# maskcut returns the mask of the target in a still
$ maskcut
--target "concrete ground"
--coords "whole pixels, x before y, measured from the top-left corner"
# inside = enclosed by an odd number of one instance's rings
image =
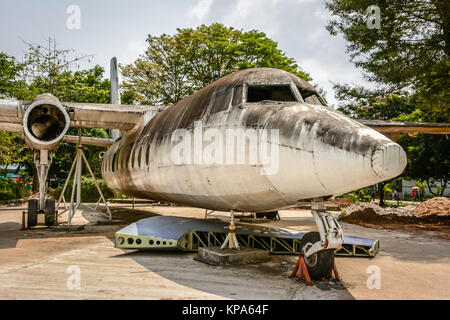
[[[0,299],[450,299],[450,241],[431,233],[419,234],[371,229],[349,224],[343,224],[345,234],[380,239],[382,249],[374,259],[339,257],[335,259],[346,288],[340,291],[324,282],[311,287],[287,277],[296,261],[296,256],[271,256],[271,261],[259,264],[235,267],[215,267],[193,260],[196,254],[170,251],[127,251],[114,248],[112,240],[115,232],[127,224],[142,218],[156,214],[204,218],[204,210],[184,207],[155,207],[140,205],[134,211],[121,209],[113,205],[113,218],[122,220],[121,224],[111,225],[96,225],[94,221],[102,219],[100,215],[85,207],[77,212],[72,224],[86,226],[82,231],[57,232],[42,228],[20,231],[22,208],[0,208]],[[287,210],[279,212],[282,220],[263,224],[267,226],[290,227],[302,230],[314,230],[315,226],[309,210]],[[225,213],[212,213],[213,216],[226,218]],[[68,219],[63,213],[61,221]],[[373,280],[379,274],[379,282]]]

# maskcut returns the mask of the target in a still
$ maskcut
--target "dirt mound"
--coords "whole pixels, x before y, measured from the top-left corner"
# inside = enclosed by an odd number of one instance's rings
[[[450,216],[450,199],[445,197],[435,197],[420,204],[416,207],[410,211],[410,214],[417,217],[420,217],[432,215],[443,216]]]
[[[327,205],[328,203],[331,204],[336,205],[341,209],[345,208],[351,205],[355,204],[355,203],[348,199],[333,199],[326,201]]]
[[[410,206],[394,208],[390,207],[382,208],[375,204],[363,203],[365,204],[354,204],[346,208],[344,215],[340,216],[340,220],[346,222],[354,224],[417,224],[426,223],[450,225],[450,215],[439,215],[432,212],[430,214],[418,215],[412,213],[418,208],[411,205]]]
[[[348,215],[362,211],[366,209],[371,209],[375,213],[382,216],[391,214],[401,216],[412,216],[411,211],[416,206],[410,205],[403,207],[387,207],[383,208],[376,204],[372,203],[361,203],[357,204],[353,204],[345,208],[344,210],[346,213]]]

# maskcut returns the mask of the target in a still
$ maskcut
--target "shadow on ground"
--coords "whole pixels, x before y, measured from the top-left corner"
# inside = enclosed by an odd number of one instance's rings
[[[5,223],[0,223],[0,230],[1,234],[0,248],[1,249],[15,248],[20,238],[17,234],[21,227],[21,224],[14,222],[3,222]]]

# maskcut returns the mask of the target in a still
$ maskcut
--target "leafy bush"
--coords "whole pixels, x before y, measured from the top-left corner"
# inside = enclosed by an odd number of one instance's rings
[[[343,195],[337,198],[342,198],[351,200],[353,202],[357,203],[361,201],[362,202],[369,202],[371,199],[371,197],[368,190],[366,188],[362,188],[351,193],[348,193]]]
[[[99,200],[100,196],[95,185],[93,177],[82,176],[82,186],[81,184],[82,191],[82,195],[81,202],[96,202]],[[112,190],[107,187],[103,179],[96,179],[103,193],[103,194],[106,199],[122,197],[118,194]],[[71,178],[66,189],[64,194],[66,201],[70,201],[72,187],[73,185],[73,178]],[[50,190],[50,194],[56,199],[59,199],[61,193],[63,188],[63,184],[60,187]]]
[[[27,192],[24,185],[10,178],[5,178],[7,179],[0,179],[0,200],[7,200],[20,199],[26,196]]]

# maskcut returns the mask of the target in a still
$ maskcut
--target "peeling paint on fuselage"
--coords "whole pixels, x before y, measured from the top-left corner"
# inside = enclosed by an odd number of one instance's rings
[[[372,167],[373,154],[392,142],[381,134],[325,106],[304,103],[296,86],[316,92],[312,86],[300,78],[281,70],[265,68],[242,70],[223,78],[158,113],[146,124],[138,137],[132,140],[125,137],[113,144],[105,154],[102,167],[103,177],[110,188],[127,195],[216,210],[265,211],[293,206],[303,199],[340,194],[385,180],[375,173]],[[261,175],[262,164],[250,164],[247,150],[244,164],[188,164],[176,165],[171,161],[170,153],[174,145],[171,134],[178,129],[186,129],[193,134],[195,121],[201,121],[203,128],[215,128],[224,134],[226,129],[279,129],[279,171],[273,175]],[[286,102],[246,103],[244,89],[244,103],[214,114],[210,113],[214,95],[217,91],[242,85],[274,85],[289,85],[298,101]]]

